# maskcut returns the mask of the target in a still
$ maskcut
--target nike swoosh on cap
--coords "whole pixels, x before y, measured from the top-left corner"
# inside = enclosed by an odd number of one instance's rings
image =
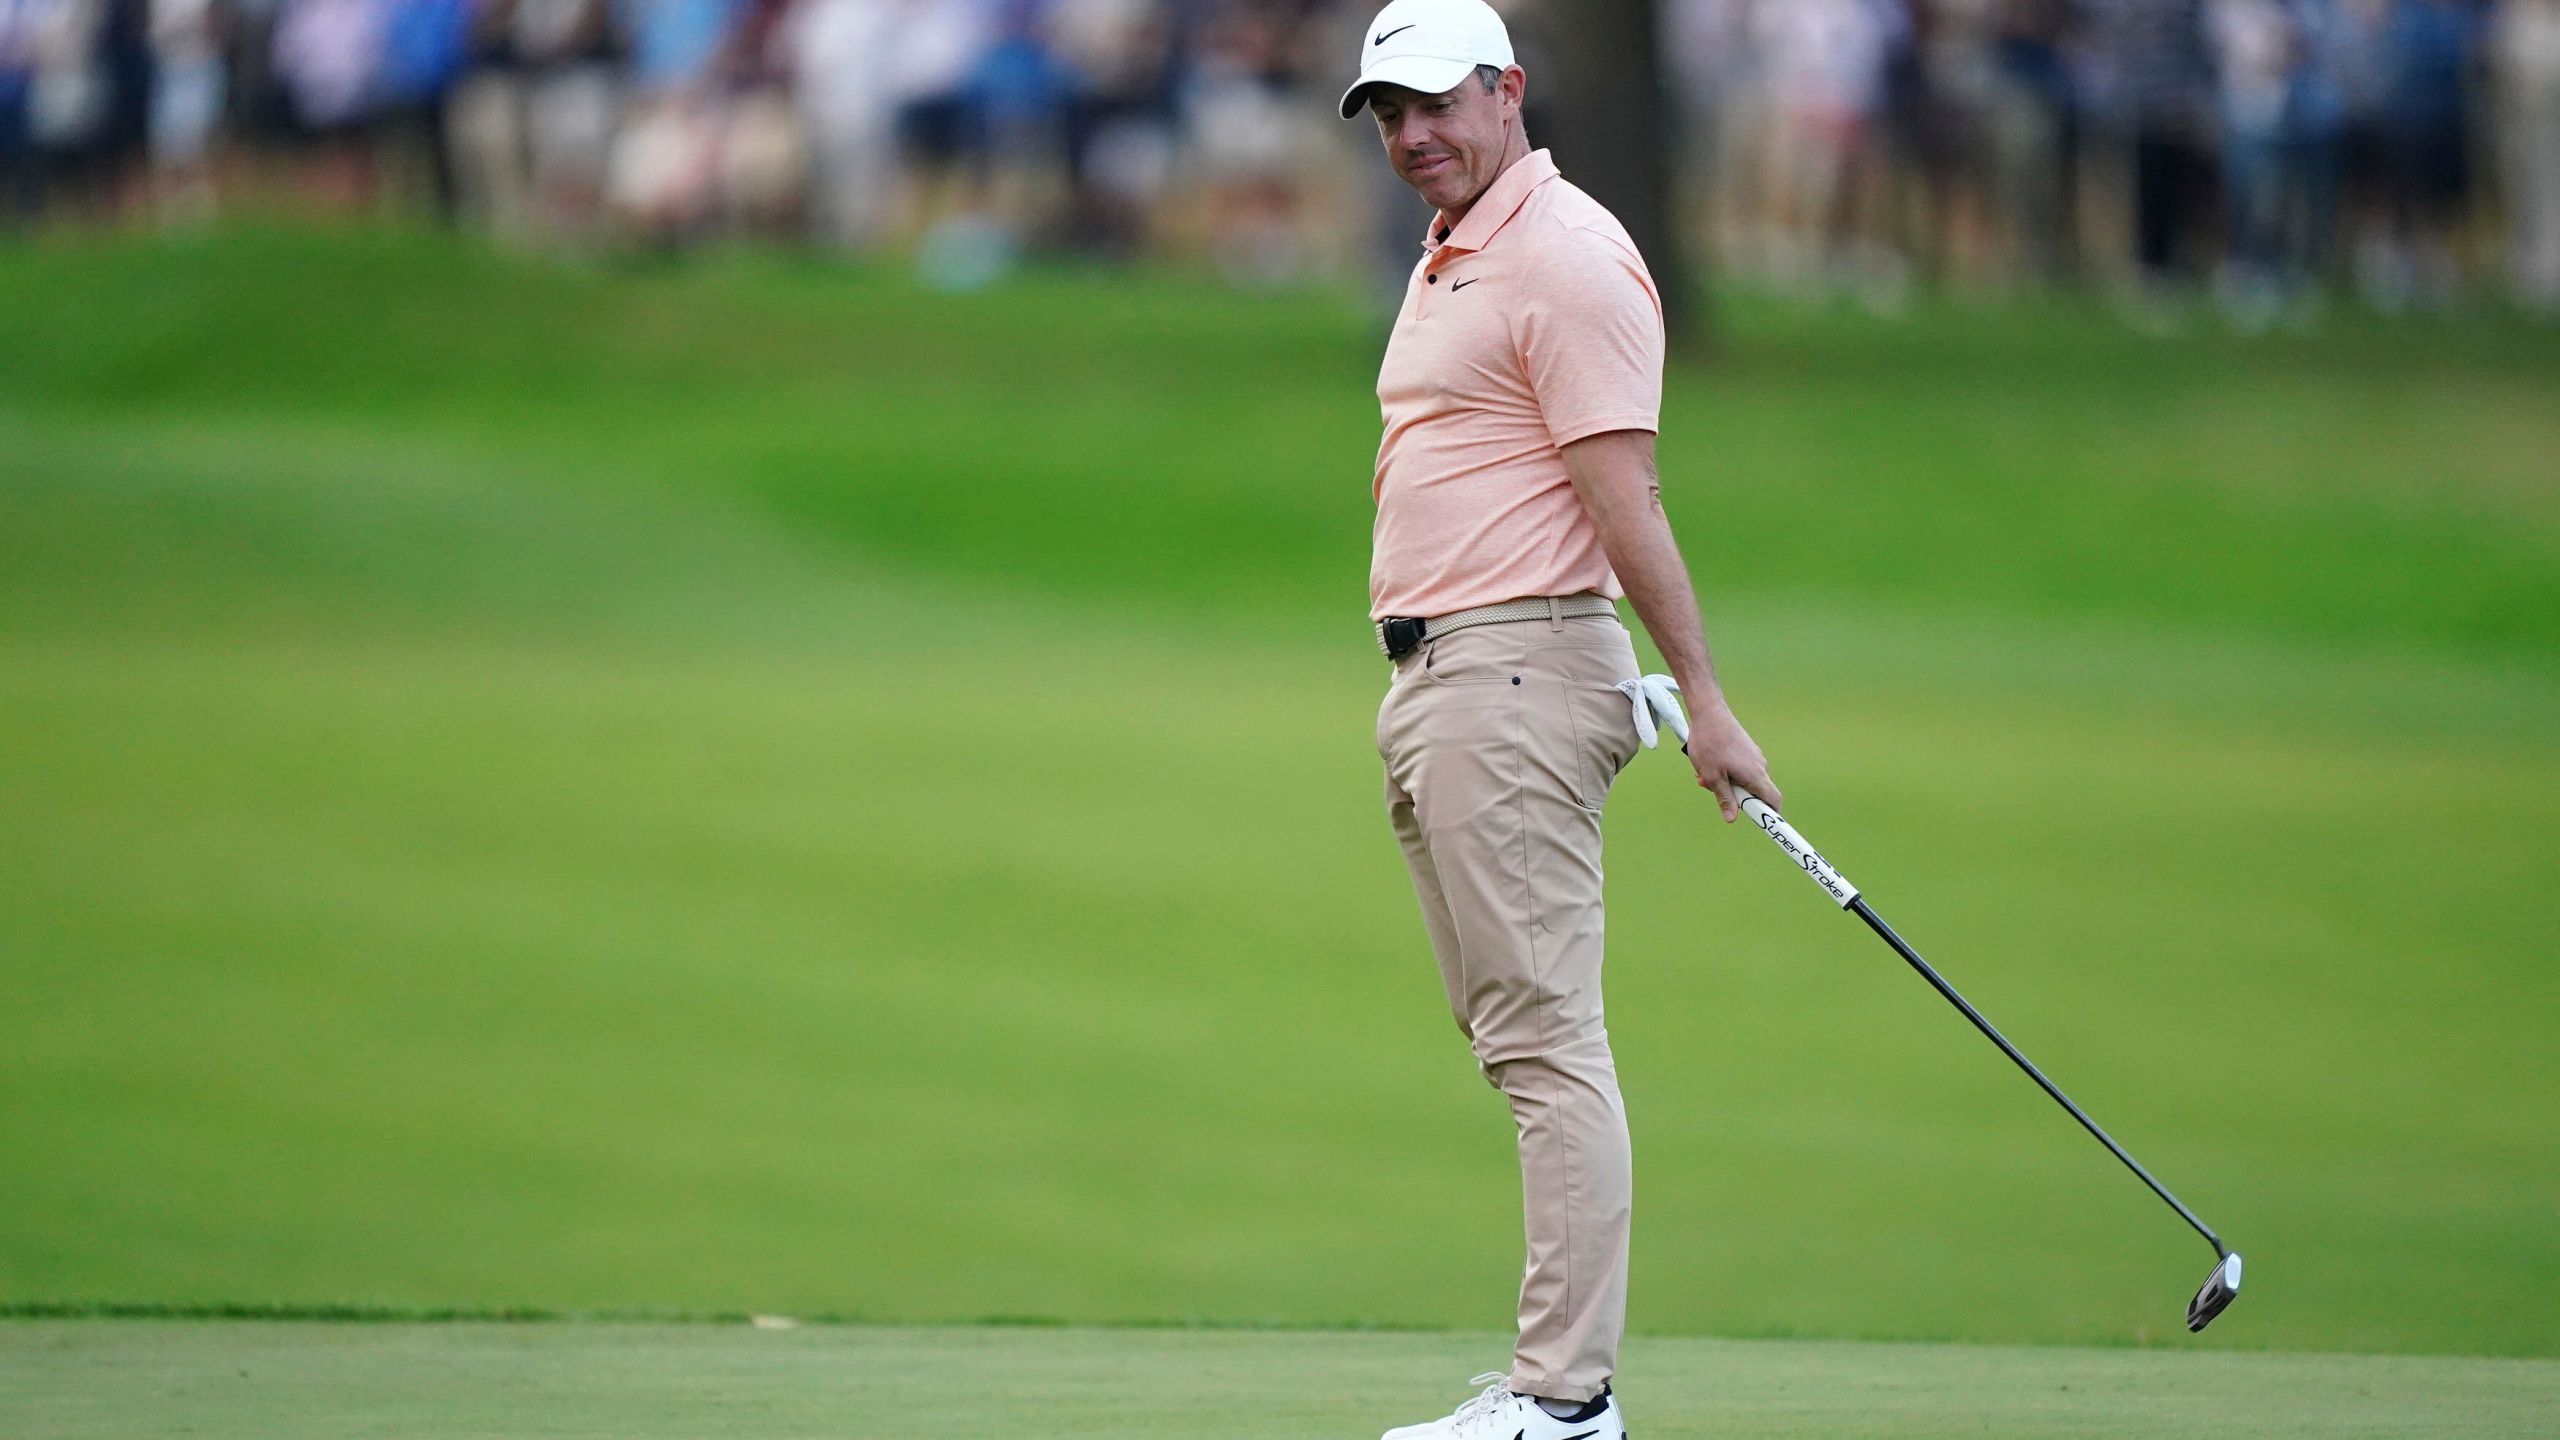
[[[1408,24],[1380,34],[1372,36],[1372,46],[1383,44],[1385,40],[1405,29],[1415,28],[1413,24]]]

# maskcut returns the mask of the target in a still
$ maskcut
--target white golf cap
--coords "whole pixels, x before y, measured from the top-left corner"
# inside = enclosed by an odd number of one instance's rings
[[[1359,77],[1342,95],[1339,114],[1347,120],[1360,110],[1363,87],[1380,83],[1399,85],[1424,94],[1440,94],[1453,88],[1481,64],[1507,68],[1514,64],[1513,50],[1502,18],[1482,0],[1391,0],[1362,34]]]

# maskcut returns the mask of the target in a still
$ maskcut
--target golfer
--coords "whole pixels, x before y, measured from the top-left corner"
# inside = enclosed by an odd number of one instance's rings
[[[1377,726],[1388,814],[1406,859],[1450,1007],[1484,1074],[1509,1100],[1518,1137],[1527,1246],[1512,1367],[1448,1418],[1388,1432],[1388,1440],[1619,1440],[1625,1429],[1611,1387],[1624,1319],[1631,1194],[1630,1144],[1603,1017],[1602,809],[1616,775],[1638,749],[1636,657],[1613,600],[1625,595],[1664,656],[1693,713],[1688,760],[1731,822],[1742,791],[1782,805],[1761,754],[1720,694],[1688,576],[1661,507],[1653,457],[1665,340],[1657,290],[1623,226],[1528,142],[1521,116],[1527,84],[1500,18],[1480,0],[1394,0],[1362,34],[1359,74],[1340,101],[1344,119],[1367,108],[1394,171],[1436,208],[1377,379],[1384,431],[1376,462],[1371,616],[1394,668]]]

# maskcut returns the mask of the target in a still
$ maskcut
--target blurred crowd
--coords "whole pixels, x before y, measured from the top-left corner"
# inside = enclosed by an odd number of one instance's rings
[[[2560,0],[1693,0],[1676,8],[1678,70],[1715,101],[1701,113],[1716,243],[1729,261],[1789,283],[1844,286],[1891,296],[1915,274],[1962,287],[2112,275],[2153,294],[2209,285],[2243,318],[2265,319],[2347,288],[2385,307],[2444,304],[2476,280],[2502,275],[2516,296],[2543,310],[2560,308]]]
[[[680,245],[739,234],[912,254],[937,283],[976,284],[1028,253],[1196,256],[1255,283],[1342,272],[1401,274],[1421,216],[1373,155],[1374,132],[1331,116],[1373,5],[1332,0],[0,0],[0,227],[195,221],[233,204],[431,211],[463,226],[538,243]],[[2488,288],[2560,312],[2560,0],[1659,0],[1677,133],[1639,138],[1677,153],[1683,223],[1721,269],[1889,305],[1916,284],[1978,291],[2094,282],[2136,297],[2209,293],[2246,320],[2275,320],[2344,293],[2392,308],[2442,304]],[[1538,83],[1582,0],[1498,0],[1531,73],[1531,134],[1554,94]]]

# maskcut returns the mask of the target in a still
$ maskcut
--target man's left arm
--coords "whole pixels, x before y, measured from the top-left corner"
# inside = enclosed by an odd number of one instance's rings
[[[1654,458],[1655,436],[1644,430],[1615,430],[1573,441],[1560,448],[1575,490],[1596,527],[1606,555],[1640,620],[1663,656],[1687,701],[1692,729],[1687,751],[1700,786],[1715,791],[1726,822],[1738,817],[1740,790],[1782,810],[1784,804],[1760,751],[1734,715],[1721,690],[1707,646],[1692,583],[1662,507]]]

